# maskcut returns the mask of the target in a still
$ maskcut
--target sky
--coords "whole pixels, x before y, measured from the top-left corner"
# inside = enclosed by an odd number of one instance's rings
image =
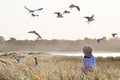
[[[119,6],[120,1],[118,0],[0,0],[0,8],[1,12],[0,19],[0,36],[2,36],[7,40],[11,38],[12,37],[16,38],[18,40],[24,40],[26,39],[31,40],[35,40],[37,36],[33,34],[28,34],[28,32],[34,30],[40,34],[44,39],[64,39],[71,40],[84,39],[85,37],[90,38],[100,38],[104,36],[108,38],[112,38],[111,34],[113,33],[117,33],[118,34],[117,37],[120,37],[120,8],[119,10],[120,4]],[[40,17],[31,17],[30,13],[23,7],[26,6],[30,9],[37,9],[42,7],[44,9],[35,13],[40,15],[38,16]],[[64,10],[70,10],[70,12],[72,13],[68,14],[66,14],[65,13],[64,18],[57,18],[55,13],[53,12],[59,12],[57,11],[63,12]],[[90,16],[94,14],[95,15],[94,18],[95,20],[90,23],[89,25],[85,22],[88,20],[83,17],[87,16]],[[71,10],[69,9],[69,5],[72,4],[74,4],[79,6],[80,7],[80,11],[77,11],[77,9],[73,9]]]

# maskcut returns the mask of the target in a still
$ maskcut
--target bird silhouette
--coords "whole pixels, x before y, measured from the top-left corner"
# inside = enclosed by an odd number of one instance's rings
[[[94,19],[93,20],[94,16],[93,14],[91,17],[85,16],[87,17],[83,17],[85,18],[89,21],[87,21],[89,25],[89,22],[93,21]]]
[[[117,34],[118,33],[112,33],[112,37],[115,37]]]
[[[79,12],[80,10],[79,6],[72,4],[68,7],[72,9],[72,8],[76,8]]]
[[[103,41],[103,38],[102,38],[97,39],[97,42],[100,43],[102,39]]]
[[[37,10],[32,10],[28,8],[25,6],[24,6],[26,10],[27,10],[31,13],[34,13],[35,11],[39,11],[43,9],[44,8],[35,9]]]
[[[58,15],[55,17],[62,18],[64,17],[63,14],[67,14],[71,12],[67,10],[63,10],[65,11],[61,13],[62,12],[55,12],[53,13]]]
[[[70,13],[70,11],[66,10],[62,13],[64,14],[67,13]]]
[[[55,17],[62,18],[63,18],[63,13],[59,12],[55,12],[53,13],[58,15]]]
[[[32,13],[31,15],[32,17],[36,17],[37,16],[38,18],[39,15]]]
[[[27,33],[32,33],[38,36],[37,40],[42,39],[42,37],[35,31],[30,31]]]

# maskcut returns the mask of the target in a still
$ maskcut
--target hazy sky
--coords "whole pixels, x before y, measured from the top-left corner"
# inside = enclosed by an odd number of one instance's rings
[[[120,0],[0,0],[0,11],[1,9],[0,18],[0,36],[4,36],[5,39],[9,39],[11,37],[15,37],[16,39],[20,39],[24,40],[25,39],[29,39],[33,40],[36,39],[36,35],[32,34],[28,34],[28,31],[35,30],[45,39],[71,39],[69,40],[84,39],[85,37],[92,38],[97,38],[105,36],[108,38],[112,38],[111,33],[115,32],[118,33],[118,38],[120,35]],[[24,8],[24,5],[31,9],[43,8],[43,10],[35,13],[39,14],[39,17],[31,17],[30,13]],[[66,14],[65,13],[64,18],[56,18],[56,14],[54,14],[54,12],[59,11],[61,12],[65,10],[69,10],[72,12],[70,14]],[[82,17],[87,16],[91,16],[93,13],[95,16],[95,20],[88,25],[86,22],[87,20],[84,18]],[[70,3],[71,4],[74,4],[79,6],[81,10],[80,11],[80,12],[75,9],[70,10],[69,8]]]

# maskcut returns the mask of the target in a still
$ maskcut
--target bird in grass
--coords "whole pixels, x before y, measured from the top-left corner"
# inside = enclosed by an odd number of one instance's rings
[[[27,33],[32,33],[38,36],[37,40],[42,39],[42,37],[35,31],[30,31]]]
[[[97,42],[100,43],[102,39],[103,41],[103,38],[102,38],[97,39]]]
[[[27,10],[31,13],[34,13],[35,11],[39,11],[43,9],[44,8],[41,8],[33,10],[30,9],[25,6],[24,6],[26,10]]]
[[[112,37],[115,37],[117,34],[118,33],[112,33]]]
[[[34,56],[34,60],[35,62],[34,66],[38,66],[38,60],[36,56]]]
[[[55,12],[53,13],[58,15],[55,17],[62,18],[63,18],[63,13],[59,12]]]
[[[17,57],[14,57],[15,61],[16,59],[17,64],[21,65],[22,63],[21,59]]]
[[[79,12],[80,10],[79,6],[72,4],[68,7],[72,9],[72,8],[76,8]]]
[[[83,17],[86,18],[88,21],[87,21],[89,25],[89,22],[93,21],[94,19],[94,15],[90,16],[92,17],[85,16],[87,17]]]

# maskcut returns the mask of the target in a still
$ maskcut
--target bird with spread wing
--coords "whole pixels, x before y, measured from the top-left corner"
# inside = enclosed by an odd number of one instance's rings
[[[62,18],[63,18],[63,14],[60,12],[55,12],[53,13],[58,15],[55,17]]]
[[[34,13],[37,11],[39,11],[43,9],[44,8],[40,8],[33,10],[30,9],[25,6],[24,6],[26,10],[30,11],[28,12],[31,13],[32,18],[33,17],[38,16],[40,16]]]
[[[115,37],[117,34],[118,33],[112,33],[112,37]]]
[[[85,16],[87,17],[83,17],[87,19],[88,25],[89,23],[90,22],[94,20],[94,15],[90,16],[92,17]]]
[[[97,42],[100,43],[103,39],[104,38],[101,38],[97,39]]]
[[[41,8],[33,10],[30,9],[25,6],[24,6],[26,10],[27,10],[31,13],[34,13],[35,11],[39,11],[43,9],[44,8]]]
[[[38,36],[37,39],[38,40],[42,39],[42,37],[35,31],[30,31],[27,33],[32,33]]]
[[[72,9],[72,8],[76,8],[79,12],[80,10],[79,6],[72,4],[68,7]]]

